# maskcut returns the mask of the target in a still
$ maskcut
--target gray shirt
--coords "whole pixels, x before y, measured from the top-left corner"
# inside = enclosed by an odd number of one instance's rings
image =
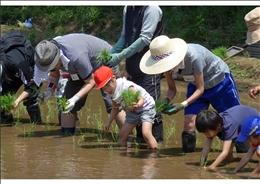
[[[186,81],[190,82],[194,84],[195,84],[194,79],[194,74],[201,74],[202,72],[204,79],[204,86],[206,90],[215,86],[219,83],[224,80],[225,74],[226,73],[230,73],[230,71],[226,63],[221,59],[217,56],[212,53],[206,48],[198,44],[194,44],[190,43],[191,44],[186,44],[188,45],[188,49],[186,55],[184,59],[184,63],[185,67],[180,73]]]
[[[96,61],[96,57],[101,50],[105,49],[110,50],[111,46],[105,41],[94,36],[81,33],[74,33],[54,38],[58,42],[63,53],[69,61],[67,71],[71,74],[77,74],[79,75],[81,79],[86,80],[91,74],[96,67],[97,63]]]

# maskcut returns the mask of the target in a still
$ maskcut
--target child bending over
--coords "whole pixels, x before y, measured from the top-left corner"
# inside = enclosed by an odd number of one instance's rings
[[[112,111],[108,120],[105,125],[105,129],[108,130],[117,113],[119,113],[122,106],[126,113],[126,118],[125,122],[123,126],[120,130],[120,143],[122,146],[126,146],[128,135],[132,132],[133,128],[137,126],[140,123],[142,123],[142,133],[145,140],[148,144],[151,149],[157,149],[157,142],[152,133],[152,127],[156,113],[155,108],[155,104],[154,100],[145,89],[138,85],[124,78],[120,78],[116,79],[112,72],[111,68],[104,66],[102,66],[94,72],[93,76],[96,84],[96,88],[100,89],[101,88],[107,93],[111,96],[113,104]],[[122,97],[122,93],[126,90],[131,90],[134,92],[139,92],[138,101],[134,103],[129,107],[125,106]]]
[[[228,160],[233,158],[232,152],[234,144],[233,144],[239,134],[240,128],[247,118],[258,116],[259,112],[254,109],[247,106],[242,105],[239,105],[232,107],[221,113],[216,112],[211,110],[204,110],[200,112],[196,118],[196,127],[199,132],[203,133],[206,137],[206,141],[203,148],[201,157],[200,162],[201,165],[204,165],[207,159],[207,156],[210,150],[213,140],[216,136],[223,141],[223,148],[221,153],[216,159],[206,170],[212,171],[216,171],[219,164],[225,160]],[[236,144],[236,148],[237,152],[247,152],[249,147],[250,146],[246,143],[242,144]]]

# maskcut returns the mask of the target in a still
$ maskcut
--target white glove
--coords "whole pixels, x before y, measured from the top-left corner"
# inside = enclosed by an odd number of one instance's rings
[[[69,113],[74,107],[76,103],[76,102],[81,98],[76,95],[73,96],[73,97],[68,100],[68,104],[65,109],[64,113]]]

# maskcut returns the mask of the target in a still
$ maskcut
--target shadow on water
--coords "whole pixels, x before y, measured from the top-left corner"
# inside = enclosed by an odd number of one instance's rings
[[[18,137],[40,137],[52,136],[56,136],[56,138],[59,138],[71,136],[84,136],[84,142],[95,142],[100,141],[99,136],[103,138],[102,139],[113,142],[115,138],[119,136],[118,133],[116,133],[106,132],[106,131],[93,128],[79,128],[74,135],[70,134],[62,134],[60,127],[57,129],[47,130],[43,130],[31,131],[29,136],[28,135],[26,132],[18,135]],[[39,125],[44,125],[42,124],[36,124]]]

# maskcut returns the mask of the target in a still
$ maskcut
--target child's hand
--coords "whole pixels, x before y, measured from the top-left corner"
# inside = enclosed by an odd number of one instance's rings
[[[107,131],[109,131],[110,127],[110,123],[108,122],[106,122],[104,126],[104,130]]]

